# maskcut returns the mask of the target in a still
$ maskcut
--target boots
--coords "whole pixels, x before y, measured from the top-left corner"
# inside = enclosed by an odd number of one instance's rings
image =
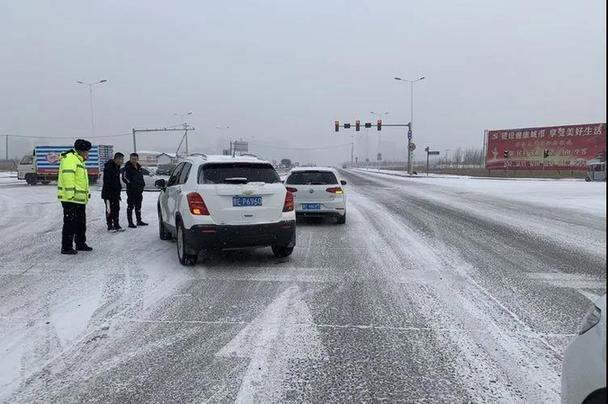
[[[140,210],[136,210],[135,213],[136,214],[137,226],[147,226],[148,224],[142,221],[141,216],[141,212]]]

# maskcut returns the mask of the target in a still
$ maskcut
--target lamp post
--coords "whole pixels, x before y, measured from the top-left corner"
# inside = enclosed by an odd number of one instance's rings
[[[95,135],[94,117],[93,96],[93,86],[107,82],[107,80],[103,79],[95,82],[88,82],[78,81],[75,83],[88,86],[89,90],[90,109],[91,129],[92,137],[96,136]]]
[[[405,79],[398,77],[394,77],[395,80],[409,82],[410,84],[410,119],[408,131],[408,145],[407,149],[408,153],[407,164],[407,170],[409,175],[412,172],[411,167],[411,154],[412,134],[414,111],[414,83],[426,78],[422,76],[414,80]]]
[[[225,140],[224,139],[225,133],[224,135],[224,130],[228,129],[231,127],[228,125],[217,125],[215,128],[217,129],[220,136],[221,141]],[[229,152],[231,156],[232,154],[232,142],[229,138],[230,146]],[[223,147],[225,146],[221,146],[221,151],[223,151]]]

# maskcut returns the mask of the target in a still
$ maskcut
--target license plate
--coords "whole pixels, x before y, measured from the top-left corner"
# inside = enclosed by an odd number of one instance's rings
[[[260,196],[254,196],[250,197],[246,196],[236,196],[234,197],[233,198],[233,206],[238,207],[263,206],[262,205],[262,197]]]
[[[302,209],[305,210],[320,210],[321,207],[319,203],[303,203],[302,205]]]

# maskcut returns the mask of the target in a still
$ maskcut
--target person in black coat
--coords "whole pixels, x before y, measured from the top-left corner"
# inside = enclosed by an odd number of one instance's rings
[[[141,166],[138,162],[138,157],[137,153],[130,153],[130,160],[125,165],[122,176],[123,182],[125,182],[127,190],[127,217],[129,225],[127,226],[130,228],[135,228],[138,226],[147,226],[148,224],[142,221],[141,214],[141,208],[143,197],[143,193],[145,186],[145,181],[143,175]],[[135,210],[136,220],[136,226],[133,222],[132,215],[133,210]]]
[[[122,185],[120,179],[120,167],[122,166],[124,159],[124,154],[120,153],[115,153],[113,159],[107,161],[104,167],[103,174],[103,184],[101,196],[104,201],[106,210],[106,219],[108,231],[123,231],[119,224],[119,215],[121,195]]]

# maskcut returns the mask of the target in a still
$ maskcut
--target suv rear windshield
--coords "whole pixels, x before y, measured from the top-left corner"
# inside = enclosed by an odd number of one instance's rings
[[[286,182],[287,184],[298,185],[322,185],[337,184],[338,182],[336,177],[333,172],[325,171],[298,171],[291,174],[288,178]]]
[[[199,170],[198,181],[199,184],[208,184],[235,183],[229,179],[244,178],[248,182],[279,183],[281,180],[272,165],[261,163],[211,163],[203,165]]]

